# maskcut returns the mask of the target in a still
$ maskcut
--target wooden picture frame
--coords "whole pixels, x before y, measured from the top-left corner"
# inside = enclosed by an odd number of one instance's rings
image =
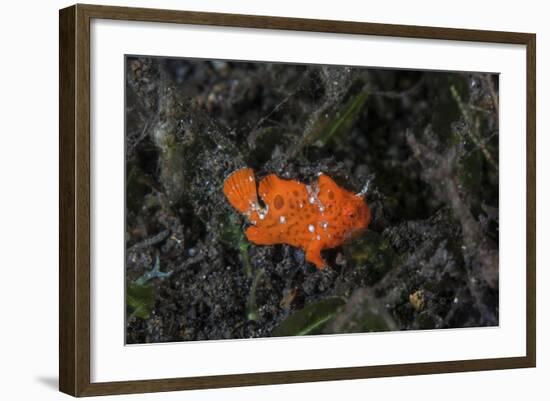
[[[59,302],[60,307],[59,348],[60,353],[59,386],[62,392],[75,396],[87,396],[243,386],[412,375],[534,367],[536,362],[535,251],[536,238],[535,215],[535,131],[536,111],[535,98],[536,38],[534,34],[337,21],[163,10],[86,5],[77,5],[60,10],[60,194],[60,279]],[[90,21],[96,18],[101,19],[190,24],[216,26],[350,34],[513,44],[526,45],[527,99],[526,139],[527,143],[527,177],[526,278],[526,356],[422,363],[257,373],[92,383],[90,379],[91,347],[90,320],[90,84]]]

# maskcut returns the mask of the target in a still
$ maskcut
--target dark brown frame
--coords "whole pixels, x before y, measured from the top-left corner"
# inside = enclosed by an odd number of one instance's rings
[[[535,135],[536,105],[536,34],[396,25],[243,15],[86,5],[76,5],[61,10],[59,15],[60,33],[60,212],[60,287],[59,387],[61,391],[74,396],[85,396],[273,384],[382,377],[532,367],[536,366],[535,243],[536,190]],[[358,367],[273,372],[149,380],[91,383],[90,378],[90,102],[90,22],[92,18],[255,28],[371,35],[400,37],[502,43],[525,45],[527,50],[527,194],[527,249],[526,270],[527,292],[526,357],[517,357]]]

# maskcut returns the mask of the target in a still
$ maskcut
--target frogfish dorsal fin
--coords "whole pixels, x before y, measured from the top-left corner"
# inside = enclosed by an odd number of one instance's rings
[[[257,192],[256,187],[256,183],[253,170],[250,168],[243,168],[234,172],[225,179],[223,191],[226,197],[232,206],[241,213],[245,213],[258,204]]]
[[[272,204],[276,196],[280,194],[285,185],[285,180],[281,179],[274,174],[270,174],[262,179],[260,182],[258,190],[259,194],[263,201],[267,204]]]
[[[260,182],[258,191],[261,198],[266,204],[270,205],[270,213],[273,213],[278,216],[287,212],[291,204],[299,203],[301,198],[303,203],[307,197],[307,193],[304,185],[299,182],[294,180],[282,179],[273,174],[271,174],[263,178]]]
[[[340,194],[341,190],[334,180],[325,174],[321,174],[318,179],[319,192],[318,196],[320,201],[324,204],[327,204],[335,202],[335,198]]]

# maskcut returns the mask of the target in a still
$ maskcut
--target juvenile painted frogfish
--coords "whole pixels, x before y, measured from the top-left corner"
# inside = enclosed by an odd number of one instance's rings
[[[264,177],[257,188],[253,169],[243,168],[232,173],[225,179],[223,191],[230,204],[239,212],[245,216],[250,224],[246,231],[246,235],[249,241],[258,245],[286,244],[304,249],[307,262],[313,263],[319,270],[327,266],[321,255],[322,250],[336,247],[365,230],[371,221],[371,213],[362,193],[355,194],[339,186],[327,175],[319,173],[317,182],[307,185],[295,180],[282,179],[273,174]],[[263,205],[258,201],[258,193],[261,198]]]

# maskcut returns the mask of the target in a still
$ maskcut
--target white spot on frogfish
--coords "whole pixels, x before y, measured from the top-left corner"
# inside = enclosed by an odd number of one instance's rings
[[[315,230],[315,228],[311,223],[308,227],[309,232],[312,232],[312,234]]]
[[[279,220],[281,224],[285,224],[286,222],[286,217],[281,215],[279,219]]]

